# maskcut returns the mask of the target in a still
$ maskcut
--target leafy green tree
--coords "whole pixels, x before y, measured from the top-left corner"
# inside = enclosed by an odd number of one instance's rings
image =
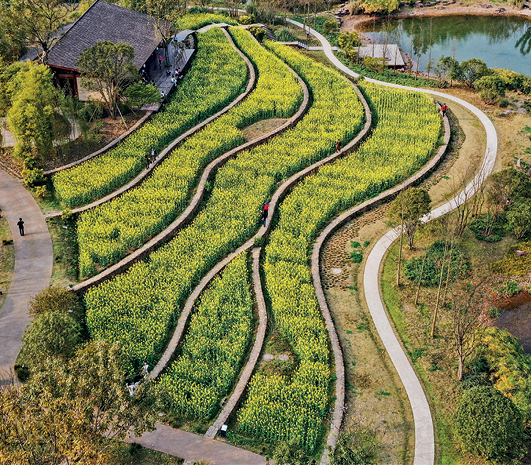
[[[81,55],[77,64],[82,74],[81,82],[83,86],[90,90],[98,92],[102,98],[106,105],[112,118],[115,119],[119,110],[118,106],[124,91],[128,84],[136,80],[138,76],[137,71],[133,63],[134,57],[134,49],[130,44],[120,43],[115,44],[109,41],[102,41],[87,49]]]
[[[29,62],[16,73],[9,82],[8,91],[11,98],[11,106],[7,113],[7,118],[10,129],[17,139],[17,145],[15,149],[15,154],[24,157],[30,154],[40,157],[44,157],[53,151],[54,123],[56,119],[55,108],[58,101],[57,91],[53,84],[51,71],[45,65],[37,65]]]
[[[461,69],[458,61],[451,57],[447,57],[443,56],[437,61],[436,65],[435,72],[439,79],[445,84],[449,79],[452,86],[453,80],[459,80],[461,73]]]
[[[71,357],[77,348],[78,344],[82,342],[82,327],[71,314],[58,312],[42,313],[36,317],[26,331],[23,337],[24,344],[23,351],[25,359],[34,366],[43,364],[48,357],[59,357],[65,359]]]
[[[37,44],[40,49],[40,57],[42,62],[46,63],[47,59],[47,55],[52,46],[61,36],[57,32],[60,27],[68,23],[70,15],[78,8],[80,3],[76,2],[64,2],[61,0],[10,0],[6,5],[2,12],[2,17],[3,25],[7,26],[4,31],[6,35],[13,43],[17,43],[24,47],[31,44]]]
[[[375,73],[379,74],[383,72],[385,70],[386,66],[386,62],[384,58],[378,58],[367,56],[366,55],[363,59],[363,65],[369,70]]]
[[[83,311],[82,307],[76,294],[61,286],[51,286],[44,289],[33,297],[30,301],[30,305],[29,310],[31,315],[35,317],[42,314],[54,312],[67,313],[71,313],[75,316],[80,316]]]
[[[525,437],[521,413],[511,400],[492,387],[488,386],[471,388],[464,392],[459,400],[455,420],[456,433],[464,449],[473,454],[497,462],[508,463],[523,456],[524,444]]]
[[[530,232],[531,232],[531,204],[529,200],[519,199],[510,206],[507,212],[507,220],[515,235],[516,239],[520,239]]]
[[[4,385],[0,390],[0,463],[40,465],[50,465],[71,464],[88,465],[108,463],[117,440],[122,440],[132,431],[138,436],[145,431],[153,430],[158,406],[150,381],[146,381],[136,388],[134,395],[130,396],[125,385],[125,366],[118,343],[112,346],[104,341],[94,341],[79,350],[74,358],[66,363],[56,359],[49,359],[44,370],[34,373],[27,383],[20,387]]]
[[[140,81],[126,88],[124,92],[124,96],[127,100],[127,104],[130,106],[141,106],[145,104],[160,103],[161,101],[161,97],[160,93],[155,85],[151,84],[145,84]]]
[[[494,75],[490,75],[488,76],[484,76],[475,81],[474,88],[479,91],[479,94],[485,103],[489,104],[493,104],[498,102],[501,98],[505,97],[506,85],[502,78]]]
[[[490,71],[486,64],[481,60],[474,58],[467,60],[462,62],[460,66],[461,72],[460,80],[469,87],[471,88],[475,85],[473,84],[482,77],[490,74]]]
[[[391,220],[396,224],[403,224],[408,238],[409,249],[413,248],[415,233],[420,223],[421,218],[430,211],[431,199],[427,190],[422,188],[412,187],[400,193],[391,205],[388,214]]]
[[[345,50],[351,47],[356,47],[362,44],[361,43],[358,33],[354,31],[355,32],[345,33],[341,33],[338,38],[338,43],[340,47],[344,50]]]

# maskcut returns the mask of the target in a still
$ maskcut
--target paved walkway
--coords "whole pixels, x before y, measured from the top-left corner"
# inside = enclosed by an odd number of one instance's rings
[[[14,238],[15,256],[15,268],[11,285],[6,299],[0,313],[0,344],[2,348],[0,352],[0,377],[12,369],[19,351],[22,346],[21,337],[29,321],[28,308],[29,300],[37,293],[50,284],[53,261],[52,243],[47,226],[40,209],[31,195],[21,184],[6,173],[0,169],[0,207],[7,219]],[[18,230],[17,224],[19,217],[23,217],[26,235],[21,237]]]
[[[161,424],[156,424],[156,431],[145,433],[139,438],[132,438],[127,441],[138,443],[147,448],[156,450],[183,458],[190,463],[197,461],[203,460],[213,465],[266,465],[266,459],[259,455],[233,446],[229,444],[200,436],[187,432],[169,427]]]
[[[393,362],[403,383],[410,401],[415,424],[415,452],[414,465],[432,465],[435,459],[434,434],[433,424],[430,407],[421,384],[416,375],[395,334],[387,316],[380,294],[379,268],[386,251],[398,236],[396,228],[384,236],[374,247],[367,260],[364,276],[364,286],[367,303],[380,337]],[[497,147],[497,139],[495,127],[485,114],[469,103],[456,97],[440,92],[429,89],[422,89],[389,83],[366,78],[366,81],[386,86],[431,94],[439,97],[446,101],[453,101],[467,108],[478,118],[485,128],[487,139],[487,144],[485,156],[483,163],[477,175],[465,189],[453,199],[431,212],[422,219],[425,222],[437,218],[454,209],[472,195],[492,171],[496,159]],[[360,76],[342,64],[334,54],[330,44],[324,36],[310,28],[310,33],[316,37],[322,44],[325,55],[335,66],[346,74],[355,77]],[[288,19],[290,23],[302,27],[301,23]]]

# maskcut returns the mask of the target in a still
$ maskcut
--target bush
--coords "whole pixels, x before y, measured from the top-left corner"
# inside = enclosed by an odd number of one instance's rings
[[[508,210],[506,217],[509,225],[512,229],[516,239],[520,239],[531,232],[531,202],[527,199],[518,199],[517,201],[512,203]]]
[[[418,282],[425,257],[424,269],[422,273],[421,285],[429,287],[434,287],[438,285],[440,277],[443,257],[445,253],[445,245],[444,241],[439,241],[432,244],[427,250],[424,257],[413,259],[405,263],[404,270],[406,277],[414,282]],[[443,272],[443,283],[446,279],[447,274],[448,259],[450,262],[450,271],[449,280],[453,281],[459,278],[463,278],[471,272],[471,268],[468,260],[458,246],[454,245],[451,252],[447,249],[444,267],[446,271]]]
[[[476,373],[472,373],[464,377],[459,387],[463,390],[468,390],[476,387],[489,386],[493,387],[487,377],[483,374]]]
[[[475,82],[484,76],[491,74],[490,70],[485,63],[481,60],[474,58],[464,61],[460,65],[461,73],[460,80],[464,83],[469,87],[473,87]]]
[[[499,329],[494,326],[486,329],[479,342],[476,360],[483,358],[488,366],[489,379],[493,386],[504,395],[509,397],[520,411],[526,423],[531,421],[531,357],[525,353],[517,338],[511,335],[508,331]]]
[[[350,47],[356,47],[362,44],[360,40],[357,32],[352,32],[350,33],[343,33],[339,35],[338,40],[339,47],[343,49],[344,50]]]
[[[251,14],[249,15],[243,15],[238,18],[238,21],[243,25],[249,25],[255,23],[255,16]]]
[[[24,180],[25,185],[28,187],[34,187],[42,185],[46,182],[46,178],[42,169],[36,168],[34,169],[28,169],[30,170],[22,169],[22,173]]]
[[[506,234],[502,221],[503,217],[495,218],[490,212],[472,221],[469,226],[470,230],[474,233],[477,240],[488,242],[499,242]]]
[[[514,296],[521,292],[522,290],[517,281],[510,280],[512,281],[507,281],[500,286],[495,292],[495,298],[509,298]]]
[[[511,400],[492,387],[486,386],[472,388],[464,392],[459,401],[455,421],[456,432],[464,449],[472,454],[481,456],[489,460],[505,462],[523,456],[525,437],[521,413]]]
[[[265,30],[258,26],[252,26],[249,28],[249,32],[260,42],[262,42],[265,37],[266,33]]]
[[[335,19],[330,19],[326,21],[325,22],[323,26],[324,30],[324,32],[328,34],[333,33],[337,33],[339,29],[339,25]]]
[[[293,42],[297,40],[297,39],[291,32],[288,27],[280,27],[277,32],[276,30],[275,36],[278,42]]]
[[[505,95],[506,86],[503,80],[499,77],[495,75],[488,76],[484,76],[475,81],[474,84],[475,89],[479,91],[479,94],[485,103],[489,104],[493,104],[499,102]]]
[[[520,276],[527,274],[531,268],[531,242],[523,242],[508,248],[503,259],[495,262],[491,263],[489,267],[492,272],[505,275]],[[518,256],[516,253],[517,250],[522,250],[527,252],[527,256]]]
[[[386,63],[384,58],[377,58],[366,56],[363,60],[363,65],[372,72],[377,73],[381,73],[385,70],[386,66]]]
[[[346,57],[353,63],[358,63],[359,61],[359,54],[357,49],[353,47],[349,47],[344,50],[344,52]]]
[[[50,312],[49,313],[39,314],[33,321],[30,327],[26,331],[23,337],[24,345],[23,351],[26,359],[31,361],[32,364],[40,364],[44,362],[46,358],[51,357],[69,358],[73,355],[77,347],[82,341],[82,329],[80,325],[70,313]]]
[[[30,301],[29,312],[34,317],[48,313],[56,312],[65,313],[71,313],[76,317],[80,318],[83,312],[82,306],[77,295],[63,287],[57,286],[51,286],[44,289],[33,297]]]

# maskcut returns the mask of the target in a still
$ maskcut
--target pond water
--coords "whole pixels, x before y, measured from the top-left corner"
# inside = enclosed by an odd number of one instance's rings
[[[523,18],[497,15],[495,16],[447,16],[410,18],[377,22],[365,25],[362,29],[365,35],[377,43],[397,43],[414,61],[418,61],[420,70],[425,71],[430,58],[434,66],[441,56],[451,56],[460,62],[472,58],[482,59],[489,67],[506,68],[531,76],[531,22]]]

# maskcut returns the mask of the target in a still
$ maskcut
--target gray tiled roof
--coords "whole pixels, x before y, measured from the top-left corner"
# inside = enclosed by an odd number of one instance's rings
[[[133,46],[135,53],[134,64],[139,70],[162,40],[155,28],[155,22],[150,16],[100,0],[97,0],[76,22],[70,29],[56,44],[50,51],[48,55],[48,65],[71,69],[77,69],[77,62],[82,52],[99,42],[106,40],[116,43],[124,42]]]

